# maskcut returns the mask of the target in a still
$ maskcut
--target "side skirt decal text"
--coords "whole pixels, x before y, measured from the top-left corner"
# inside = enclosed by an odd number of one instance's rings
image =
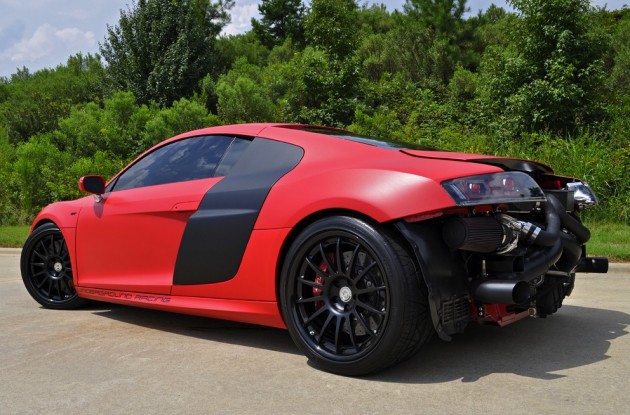
[[[93,297],[100,297],[106,299],[119,299],[129,301],[152,303],[166,304],[170,303],[171,299],[169,296],[133,293],[101,289],[77,287],[76,289],[79,296],[83,295]]]

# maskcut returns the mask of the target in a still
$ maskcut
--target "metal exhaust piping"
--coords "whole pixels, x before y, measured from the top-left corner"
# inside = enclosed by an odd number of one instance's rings
[[[474,290],[474,296],[477,301],[486,304],[521,304],[526,302],[530,296],[530,291],[529,284],[523,281],[488,280],[486,280],[478,285]]]
[[[554,246],[560,237],[560,230],[561,220],[559,216],[558,207],[559,202],[551,195],[547,195],[548,199],[544,206],[546,226],[546,229],[539,228],[534,226],[538,230],[532,235],[528,235],[532,243],[539,246],[548,247]]]
[[[553,247],[539,250],[531,254],[525,258],[524,269],[522,272],[515,272],[501,273],[496,275],[496,278],[515,281],[523,281],[528,282],[541,275],[545,274],[549,269],[553,265],[559,260],[563,253],[562,242],[559,238]]]
[[[527,222],[514,221],[516,228],[529,243],[541,247],[537,251],[532,253],[525,258],[524,268],[522,272],[512,272],[495,275],[495,279],[484,281],[475,286],[472,292],[476,300],[486,304],[521,304],[526,302],[530,296],[529,282],[535,278],[546,273],[556,262],[560,269],[578,272],[607,272],[608,261],[602,258],[582,258],[582,246],[590,237],[590,231],[576,219],[568,214],[562,204],[552,195],[547,195],[548,200],[544,207],[546,223],[546,230]],[[575,239],[560,230],[561,225],[574,235]]]
[[[500,215],[502,222],[519,233],[519,238],[529,244],[544,247],[553,247],[561,236],[561,219],[558,210],[558,205],[561,205],[554,196],[549,195],[547,202],[543,205],[546,225],[545,229],[530,222],[518,220],[508,215]]]
[[[590,238],[590,231],[581,223],[575,218],[569,215],[560,201],[553,195],[547,195],[547,204],[551,204],[555,209],[563,226],[568,230],[575,235],[577,241],[581,245],[587,242]]]
[[[561,238],[562,245],[563,249],[563,253],[561,257],[555,265],[560,270],[568,273],[573,272],[579,263],[582,256],[582,248],[575,239],[566,233],[562,233]]]
[[[582,257],[575,270],[575,272],[588,273],[607,273],[609,264],[608,258],[602,257]]]

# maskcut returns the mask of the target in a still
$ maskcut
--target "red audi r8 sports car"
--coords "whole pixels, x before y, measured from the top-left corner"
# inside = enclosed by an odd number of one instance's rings
[[[527,316],[545,317],[555,312],[573,289],[576,272],[607,272],[607,258],[587,258],[585,244],[591,235],[575,214],[598,201],[586,182],[556,175],[550,167],[533,161],[420,149],[411,145],[364,138],[343,130],[305,125],[247,124],[208,128],[179,135],[148,150],[106,184],[102,176],[84,176],[78,187],[93,196],[49,205],[36,217],[22,253],[21,270],[27,291],[45,308],[72,309],[96,300],[285,328],[305,355],[323,370],[346,375],[360,375],[384,369],[414,354],[434,333],[447,340],[473,322],[503,326]]]

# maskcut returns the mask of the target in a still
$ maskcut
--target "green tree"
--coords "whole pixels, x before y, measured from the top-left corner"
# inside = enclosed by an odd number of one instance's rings
[[[260,66],[265,66],[270,50],[260,42],[258,38],[252,31],[243,34],[224,36],[220,37],[216,43],[217,58],[212,74],[215,74],[215,79],[221,74],[226,73],[238,58],[245,57],[249,63]]]
[[[417,21],[424,27],[432,29],[439,37],[450,37],[457,32],[458,28],[462,21],[463,15],[466,10],[466,0],[406,0],[405,4],[403,7],[404,11],[413,19]]]
[[[406,18],[401,26],[403,31],[402,35],[405,40],[405,47],[410,51],[405,54],[411,58],[407,65],[411,64],[411,72],[416,80],[431,88],[442,88],[447,85],[458,64],[468,68],[474,67],[475,59],[471,55],[472,32],[463,19],[463,15],[466,10],[466,0],[406,0],[404,7]],[[413,67],[419,68],[414,72]]]
[[[162,109],[148,119],[141,132],[140,146],[138,153],[146,150],[150,147],[166,139],[185,132],[197,129],[219,125],[220,121],[216,115],[209,113],[203,105],[182,97],[179,101],[175,101],[170,108]]]
[[[513,32],[513,45],[503,50],[486,52],[484,74],[486,88],[485,101],[490,109],[499,116],[500,123],[513,131],[549,131],[561,134],[574,133],[578,127],[596,125],[604,116],[602,96],[604,77],[603,54],[606,43],[600,34],[592,29],[592,15],[588,0],[510,0],[511,4],[521,13]]]
[[[304,41],[304,21],[306,10],[304,5],[301,0],[262,0],[261,4],[258,5],[258,9],[262,17],[260,21],[253,19],[251,21],[253,32],[264,45],[271,49],[275,46],[284,42],[287,38],[291,38],[292,42],[297,45],[303,45]]]
[[[73,108],[70,114],[59,121],[59,128],[52,133],[53,143],[60,149],[76,158],[92,157],[99,151],[103,151],[120,160],[126,160],[137,154],[140,133],[143,129],[148,117],[138,115],[141,109],[136,105],[134,95],[129,92],[118,92],[105,101],[103,107],[99,106],[92,102]],[[153,108],[153,115],[157,112],[157,108]]]
[[[365,93],[365,99],[357,107],[351,130],[371,136],[430,145],[435,145],[441,129],[447,126],[452,122],[447,106],[442,103],[431,89],[420,87],[417,83],[409,82],[401,74],[392,75],[384,75],[380,81],[367,87]]]
[[[452,117],[460,123],[467,125],[476,125],[477,123],[475,107],[476,102],[478,83],[478,75],[461,67],[458,67],[451,78],[449,82],[447,90],[448,102],[450,104]]]
[[[493,4],[485,12],[479,13],[476,17],[478,24],[475,29],[478,37],[483,46],[481,53],[483,53],[487,47],[499,46],[506,47],[511,43],[510,38],[510,32],[517,23],[518,16],[513,13],[507,13],[504,9]]]
[[[92,102],[73,108],[69,116],[60,119],[58,128],[54,131],[37,135],[13,148],[0,127],[0,222],[28,222],[39,209],[52,202],[80,197],[76,183],[80,176],[88,174],[100,174],[111,177],[134,158],[153,145],[182,132],[219,124],[218,117],[209,113],[203,105],[184,99],[174,102],[172,107],[161,109],[155,104],[138,106],[134,96],[129,92],[118,92],[101,107]]]
[[[351,124],[357,101],[359,74],[359,67],[355,59],[351,58],[341,61],[332,58],[328,53],[323,50],[308,47],[303,51],[297,54],[283,69],[286,92],[282,99],[282,115],[285,120],[295,122],[337,126],[342,127]]]
[[[147,103],[153,100],[162,105],[168,105],[179,98],[191,96],[200,81],[212,68],[213,62],[214,42],[221,30],[229,20],[228,10],[234,5],[234,0],[219,0],[215,3],[205,0],[139,0],[126,11],[122,11],[118,25],[113,27],[108,26],[108,34],[104,43],[100,45],[101,52],[108,65],[108,72],[117,88],[131,91],[141,103]]]
[[[87,175],[101,175],[108,179],[114,176],[125,165],[124,161],[112,156],[109,152],[99,150],[95,154],[90,157],[83,157],[73,160],[59,172],[54,182],[46,183],[52,198],[47,202],[50,203],[60,200],[72,200],[86,195],[79,190],[77,184],[78,178]]]
[[[607,86],[610,103],[608,109],[609,117],[611,118],[608,130],[608,147],[616,149],[620,157],[618,162],[623,170],[617,177],[617,183],[613,180],[608,181],[616,184],[612,196],[608,202],[609,216],[616,214],[619,220],[629,223],[630,219],[630,176],[630,119],[628,115],[630,111],[630,9],[625,9],[623,17],[617,21],[617,26],[611,44],[611,50],[613,57],[613,64],[610,70],[610,75],[607,79]],[[613,164],[613,161],[607,158],[607,164]]]
[[[377,82],[384,73],[393,74],[400,74],[407,80],[418,83],[425,87],[438,90],[444,88],[455,69],[456,61],[452,55],[449,40],[436,38],[435,34],[430,28],[426,28],[409,19],[405,19],[402,23],[386,34],[375,34],[364,39],[357,53],[360,58],[366,78],[373,82]]]
[[[309,46],[300,53],[296,53],[288,64],[283,69],[286,91],[282,99],[283,118],[292,121],[343,126],[351,123],[358,93],[359,65],[355,50],[357,45],[360,26],[358,22],[358,7],[355,0],[313,0],[311,4],[311,13],[306,17],[305,30]]]
[[[619,20],[611,44],[612,63],[606,84],[609,98],[611,104],[609,108],[612,118],[613,123],[611,132],[614,138],[625,141],[626,146],[630,146],[630,120],[628,116],[630,112],[630,12],[627,12],[623,18]]]
[[[27,218],[31,217],[38,211],[53,200],[57,199],[57,195],[51,183],[58,182],[57,177],[64,167],[70,164],[70,154],[61,152],[52,142],[48,133],[34,137],[28,141],[17,146],[16,153],[16,159],[12,166],[13,180],[13,188],[18,202]]]
[[[386,5],[381,3],[382,4],[373,4],[369,7],[365,4],[359,9],[357,14],[359,26],[361,29],[361,38],[373,34],[380,34],[389,32],[397,25],[400,14],[397,10],[390,14],[387,10]]]
[[[105,92],[105,86],[103,82],[103,69],[99,56],[78,54],[69,58],[66,65],[60,65],[54,69],[45,69],[32,74],[25,68],[12,75],[10,81],[2,86],[2,93],[0,93],[0,123],[5,125],[11,142],[16,144],[26,140],[30,137],[39,133],[52,131],[57,127],[59,118],[67,116],[74,105],[80,104],[91,101],[98,103],[102,102]]]
[[[16,210],[11,202],[9,181],[10,182],[12,167],[15,157],[15,150],[13,145],[9,142],[9,138],[6,129],[0,126],[0,224],[13,224],[16,220]]]
[[[322,50],[329,54],[333,58],[342,60],[352,55],[357,46],[359,29],[358,20],[358,6],[355,0],[313,0],[311,3],[311,13],[306,17],[305,26],[306,37],[310,46]]]
[[[218,114],[226,123],[257,122],[268,122],[277,120],[277,110],[271,99],[271,92],[266,84],[261,67],[249,64],[244,57],[236,61],[232,69],[226,74],[221,76],[217,84],[218,104]]]

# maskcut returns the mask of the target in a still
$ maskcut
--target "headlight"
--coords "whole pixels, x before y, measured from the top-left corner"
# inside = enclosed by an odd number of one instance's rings
[[[599,202],[593,191],[587,183],[583,182],[573,182],[571,183],[567,183],[567,189],[574,191],[574,200],[576,205],[580,208],[588,207],[596,205]]]
[[[520,172],[504,172],[489,174],[465,177],[443,182],[442,185],[458,206],[470,206],[484,204],[513,203],[526,202],[540,202],[546,200],[543,191],[535,181],[527,174]]]

